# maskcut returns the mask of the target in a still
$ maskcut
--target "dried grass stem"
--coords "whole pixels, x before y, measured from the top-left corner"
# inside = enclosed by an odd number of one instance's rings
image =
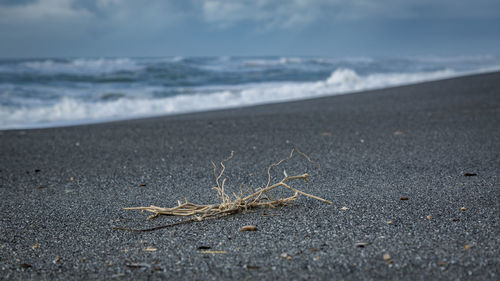
[[[185,199],[183,204],[179,200],[177,206],[169,208],[165,208],[152,205],[148,207],[132,207],[122,208],[125,210],[139,210],[154,213],[148,219],[156,217],[160,215],[179,216],[190,216],[190,219],[162,226],[146,229],[114,228],[119,230],[140,231],[150,231],[169,227],[185,223],[200,221],[205,219],[218,217],[236,213],[258,207],[272,207],[286,205],[292,201],[296,200],[299,194],[324,202],[328,204],[332,204],[332,202],[311,194],[299,190],[289,185],[289,182],[296,180],[303,180],[307,182],[311,176],[306,173],[300,175],[288,176],[285,170],[283,172],[284,176],[282,180],[271,185],[271,169],[280,165],[284,162],[292,158],[296,153],[302,156],[310,162],[314,163],[307,155],[297,149],[293,149],[290,153],[288,157],[270,165],[267,170],[268,179],[265,188],[258,188],[252,193],[246,196],[240,191],[239,195],[233,193],[233,197],[227,194],[225,187],[227,179],[225,178],[221,180],[226,169],[225,164],[228,161],[235,155],[233,150],[229,157],[220,162],[220,171],[218,172],[217,165],[212,162],[216,186],[212,188],[216,190],[221,203],[217,204],[194,204]],[[279,187],[283,187],[295,192],[292,196],[286,198],[274,199],[268,195],[270,191]]]

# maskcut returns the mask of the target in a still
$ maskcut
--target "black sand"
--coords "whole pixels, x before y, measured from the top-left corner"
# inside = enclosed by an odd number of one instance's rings
[[[500,272],[500,230],[499,226],[500,188],[500,72],[349,95],[223,111],[74,127],[16,131],[0,131],[0,279],[66,280],[71,279],[199,279],[259,280],[264,279],[325,279],[498,280]],[[219,219],[184,225],[148,233],[136,233],[112,230],[113,226],[148,227],[175,222],[176,218],[162,217],[146,222],[147,213],[120,210],[120,206],[156,205],[168,207],[185,197],[196,203],[215,203],[211,162],[223,159],[234,149],[237,153],[228,166],[229,185],[237,190],[242,182],[256,186],[265,184],[265,170],[270,163],[286,156],[294,146],[299,148],[321,164],[322,172],[306,161],[297,158],[286,166],[288,174],[308,172],[313,175],[311,183],[294,185],[305,191],[333,201],[332,206],[301,196],[294,205],[276,209],[262,209]],[[258,225],[257,232],[240,232],[239,227],[250,224]],[[225,254],[203,254],[198,248],[203,246]],[[143,251],[149,246],[156,248],[154,252]],[[359,241],[369,243],[362,247],[356,246]],[[275,172],[281,178],[282,168]]]

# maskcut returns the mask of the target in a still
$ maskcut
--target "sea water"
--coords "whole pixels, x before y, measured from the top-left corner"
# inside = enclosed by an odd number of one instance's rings
[[[220,109],[352,93],[364,90],[375,89],[477,73],[500,70],[500,56],[475,56],[446,58],[429,56],[414,58],[370,58],[366,57],[346,58],[316,57],[213,57],[117,58],[7,59],[0,60],[0,129],[51,127],[65,125],[83,124],[107,121]]]

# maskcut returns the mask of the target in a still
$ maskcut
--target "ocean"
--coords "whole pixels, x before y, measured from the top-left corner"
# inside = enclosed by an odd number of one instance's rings
[[[444,57],[431,56],[423,57],[372,58],[368,57],[337,58],[325,57],[210,57],[120,58],[15,59],[0,59],[0,129],[23,129],[83,124],[229,108],[342,94],[466,75],[500,70],[500,57],[483,55],[478,56]]]

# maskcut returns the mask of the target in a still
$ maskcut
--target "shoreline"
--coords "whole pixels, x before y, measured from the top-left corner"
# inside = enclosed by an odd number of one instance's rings
[[[260,103],[256,103],[245,105],[232,106],[203,110],[196,110],[181,112],[147,115],[131,117],[115,117],[85,120],[77,120],[57,121],[49,123],[33,123],[19,127],[6,127],[0,131],[19,130],[47,129],[50,128],[60,128],[76,126],[82,126],[107,123],[124,122],[135,120],[171,117],[209,112],[215,112],[227,110],[236,110],[249,107],[254,107],[293,102],[297,102],[318,99],[327,98],[336,96],[356,94],[394,88],[417,85],[423,83],[428,83],[442,81],[464,77],[488,74],[499,72],[499,68],[491,68],[489,69],[478,70],[475,72],[460,72],[444,78],[433,78],[433,79],[416,82],[410,82],[382,87],[377,87],[359,90],[351,90],[339,93],[334,93],[323,95],[319,95],[307,98],[302,97],[298,98],[280,101],[271,101]]]
[[[500,244],[498,168],[500,164],[500,72],[495,72],[336,96],[223,110],[67,127],[0,131],[0,192],[2,196],[0,222],[0,275],[8,279],[64,280],[83,279],[246,279],[293,279],[400,280],[445,279],[496,280],[500,274],[498,252]],[[311,182],[298,184],[299,189],[333,202],[331,206],[302,195],[290,206],[258,210],[142,234],[112,230],[116,227],[147,228],[174,222],[176,218],[162,217],[148,221],[144,213],[122,210],[121,207],[154,205],[168,207],[185,198],[194,203],[218,203],[212,188],[214,182],[211,161],[219,162],[235,150],[235,156],[227,165],[228,188],[238,191],[242,182],[254,187],[265,185],[267,166],[286,156],[295,146],[321,165],[321,169],[299,157],[283,167],[289,175],[307,172],[312,175]],[[257,225],[258,232],[239,232],[243,225]],[[204,254],[200,250],[205,248],[226,253]],[[278,168],[273,174],[279,177],[284,173]]]

